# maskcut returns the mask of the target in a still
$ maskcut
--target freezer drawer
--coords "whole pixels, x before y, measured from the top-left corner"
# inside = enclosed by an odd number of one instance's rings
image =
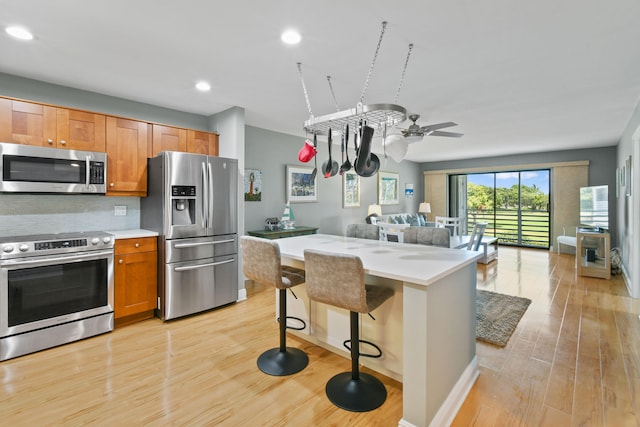
[[[229,256],[169,264],[165,264],[165,283],[162,319],[167,320],[192,314],[220,306],[235,301],[237,292],[237,257]]]
[[[237,234],[227,234],[225,235],[220,235],[214,236],[214,256],[217,257],[219,256],[236,254],[238,251]]]

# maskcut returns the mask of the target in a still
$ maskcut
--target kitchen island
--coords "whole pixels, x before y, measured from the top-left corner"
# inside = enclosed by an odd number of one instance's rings
[[[482,254],[477,252],[319,234],[278,239],[283,264],[304,268],[304,249],[311,249],[358,256],[362,259],[367,283],[393,288],[396,294],[373,313],[374,320],[361,314],[361,338],[375,342],[382,348],[384,355],[381,359],[360,358],[361,364],[403,382],[403,417],[399,422],[400,426],[432,426],[449,425],[478,375],[475,339],[476,263]],[[347,352],[341,347],[349,332],[347,311],[311,301],[296,288],[298,299],[288,298],[292,303],[288,314],[306,319],[308,325],[302,332],[289,331],[307,340],[348,357]]]

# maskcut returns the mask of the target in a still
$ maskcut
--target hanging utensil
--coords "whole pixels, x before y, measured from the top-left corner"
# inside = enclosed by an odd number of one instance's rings
[[[312,184],[313,182],[314,184],[317,171],[317,155],[314,155],[314,162],[315,166],[312,172],[310,180]],[[313,143],[314,149],[317,153],[317,136],[314,132]]]
[[[330,127],[328,133],[328,151],[329,153],[328,160],[323,163],[322,168],[322,172],[325,178],[330,178],[328,177],[334,176],[338,173],[339,167],[338,163],[332,159],[332,131]]]
[[[380,165],[380,161],[377,155],[371,153],[371,148],[373,136],[375,130],[365,124],[362,129],[362,137],[357,157],[355,163],[354,168],[357,174],[364,177],[369,177],[375,174],[379,169]]]
[[[340,167],[340,175],[342,175],[346,172],[350,170],[352,167],[348,154],[349,129],[349,125],[347,123],[346,128],[344,135],[344,146],[346,153],[346,160],[344,161]]]

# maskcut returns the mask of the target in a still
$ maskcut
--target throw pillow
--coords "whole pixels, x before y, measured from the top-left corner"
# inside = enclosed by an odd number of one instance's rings
[[[399,224],[407,224],[407,222],[403,216],[399,215],[395,217],[396,219],[396,223]]]
[[[394,217],[390,216],[388,218],[388,222],[392,224],[397,224],[397,222]]]
[[[410,224],[410,226],[420,226],[419,219],[418,220],[419,215],[415,215],[411,214],[412,215],[407,215],[408,224]]]
[[[423,227],[427,226],[423,216],[421,214],[417,214],[418,224],[418,226]]]

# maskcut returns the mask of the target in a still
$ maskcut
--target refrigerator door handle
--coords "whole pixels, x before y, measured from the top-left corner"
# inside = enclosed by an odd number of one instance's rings
[[[189,266],[175,267],[173,270],[177,272],[188,271],[202,268],[213,267],[224,264],[233,262],[236,260],[234,259],[230,259],[228,260],[218,262],[202,264],[198,265]]]
[[[207,222],[208,220],[207,228],[213,228],[213,193],[212,195],[213,189],[213,180],[211,163],[208,161],[206,162],[207,166],[208,187],[207,191],[208,211]],[[209,231],[213,234],[213,230]]]
[[[206,229],[208,226],[208,191],[209,193],[208,184],[207,174],[206,167],[206,161],[201,163],[201,174],[202,186],[203,190],[201,200],[202,198],[202,227]]]
[[[216,245],[214,244],[229,243],[235,243],[235,239],[226,239],[228,240],[224,240],[214,241],[213,244]]]
[[[175,243],[174,248],[178,249],[195,247],[213,245],[217,243],[218,242],[199,242],[197,243],[182,243],[176,244]]]

